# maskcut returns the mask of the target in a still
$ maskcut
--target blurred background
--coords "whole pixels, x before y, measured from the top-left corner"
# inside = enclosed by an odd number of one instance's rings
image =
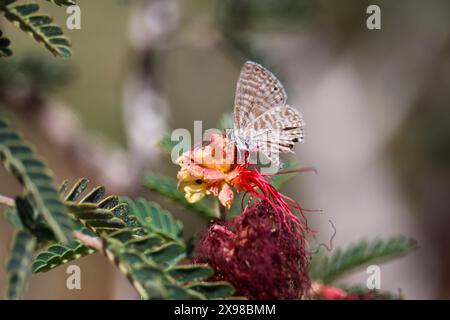
[[[269,0],[79,0],[82,16],[81,30],[65,30],[72,41],[74,54],[70,60],[56,59],[14,27],[1,19],[0,27],[13,42],[14,57],[0,60],[0,110],[7,114],[47,160],[59,181],[86,176],[95,184],[106,185],[109,193],[145,197],[157,200],[183,221],[187,238],[204,227],[203,221],[170,202],[158,198],[141,186],[140,177],[147,168],[175,177],[177,168],[154,146],[161,137],[175,128],[193,129],[193,120],[202,120],[204,129],[216,127],[223,114],[232,111],[235,86],[241,65],[247,60],[259,62],[274,72],[286,87],[288,103],[302,111],[306,122],[306,142],[296,147],[296,158],[302,165],[316,167],[318,174],[303,173],[288,183],[286,191],[307,208],[324,210],[308,216],[321,241],[328,242],[333,232],[328,220],[337,228],[333,248],[362,240],[401,234],[417,238],[419,249],[407,257],[381,265],[381,289],[401,292],[406,299],[450,298],[450,72],[450,2],[445,0],[399,0],[395,1]],[[137,295],[121,274],[101,255],[95,254],[75,262],[81,267],[81,290],[66,290],[65,265],[45,274],[33,275],[25,299],[136,299]],[[21,190],[16,181],[0,167],[0,194],[14,196]],[[13,230],[5,220],[0,219],[0,262],[5,260]],[[381,7],[381,30],[368,30],[366,9],[371,3]],[[66,10],[41,2],[42,10],[53,16],[58,24],[65,26]],[[347,279],[346,283],[365,283],[367,275],[364,271]],[[0,268],[0,291],[4,290],[6,279],[4,270]]]

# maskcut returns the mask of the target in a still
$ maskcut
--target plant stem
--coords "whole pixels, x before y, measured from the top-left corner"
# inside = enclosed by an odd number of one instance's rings
[[[73,234],[74,238],[75,238],[81,242],[85,245],[98,251],[103,251],[103,246],[102,241],[98,238],[89,236],[77,231],[74,231]]]
[[[15,206],[15,202],[14,199],[1,195],[0,196],[0,204],[7,205],[5,206],[13,207]]]
[[[223,206],[221,205],[219,200],[217,198],[215,202],[215,207],[216,217],[220,220],[225,220],[226,218],[227,209]]]
[[[212,203],[214,203],[214,207],[215,217],[216,219],[220,219],[221,215],[221,213],[220,204],[218,199],[217,199]]]

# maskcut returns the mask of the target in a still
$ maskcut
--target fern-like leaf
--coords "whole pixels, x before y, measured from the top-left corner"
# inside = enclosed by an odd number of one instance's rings
[[[13,213],[19,218],[20,222],[21,229],[24,229],[31,233],[35,237],[39,244],[43,244],[55,240],[55,236],[52,230],[45,221],[43,217],[36,209],[32,204],[32,199],[29,197],[17,197],[15,201],[16,207]]]
[[[343,250],[339,249],[330,257],[324,257],[312,264],[315,267],[309,271],[311,276],[314,280],[327,284],[332,283],[340,277],[355,269],[371,263],[380,262],[396,257],[401,256],[406,254],[416,247],[416,240],[402,236],[398,236],[385,240],[375,240],[371,242],[364,241],[354,244]]]
[[[143,299],[160,299],[169,298],[170,291],[176,291],[180,295],[182,291],[184,299],[203,298],[194,292],[191,293],[178,285],[178,290],[167,290],[167,283],[176,286],[176,283],[171,283],[170,278],[158,264],[149,259],[139,250],[135,247],[146,247],[148,251],[154,249],[148,246],[147,238],[137,240],[131,238],[131,243],[124,241],[122,231],[112,235],[105,240],[105,251],[107,256],[113,263],[117,265],[120,271],[126,275]],[[119,241],[115,238],[118,234],[122,237]],[[151,242],[156,248],[158,244]],[[145,244],[138,244],[142,242]]]
[[[168,211],[163,210],[156,204],[140,199],[136,201],[126,199],[127,203],[121,203],[129,209],[123,210],[120,216],[115,215],[127,224],[123,228],[117,227],[115,231],[92,228],[92,221],[109,221],[110,217],[100,210],[94,210],[87,215],[74,214],[84,225],[88,227],[103,239],[105,254],[127,277],[143,298],[148,299],[166,298],[171,299],[204,299],[208,297],[196,290],[187,287],[193,280],[200,284],[211,275],[211,269],[204,265],[192,265],[188,267],[177,266],[179,262],[186,257],[186,246],[180,239],[182,227],[180,223],[175,220]],[[235,292],[229,284],[220,282],[216,284],[213,282],[209,284],[216,297],[224,297],[225,292]],[[72,195],[79,197],[80,187],[74,187],[68,194],[72,200]],[[76,185],[86,188],[82,180]],[[224,286],[228,285],[229,290],[224,292]],[[83,199],[90,198],[89,194]],[[106,201],[99,201],[100,205]],[[109,205],[115,207],[115,203]]]
[[[53,175],[44,162],[36,155],[34,151],[23,139],[20,134],[16,133],[7,122],[0,118],[0,157],[7,170],[13,174],[25,188],[27,194],[38,211],[42,216],[57,238],[62,242],[66,242],[72,237],[72,222],[68,214],[65,206],[61,200],[59,194],[54,185]]]
[[[24,228],[19,216],[15,207],[9,207],[4,210],[3,214],[5,218],[11,225],[17,229],[22,229]]]
[[[7,57],[12,55],[12,51],[9,46],[10,46],[10,40],[6,38],[3,37],[3,34],[1,30],[0,31],[0,57]]]
[[[212,276],[214,272],[212,268],[205,264],[195,264],[197,265],[190,264],[185,265],[178,265],[173,267],[168,270],[169,274],[176,280],[183,283],[193,282],[197,282],[205,280]]]
[[[112,196],[102,199],[105,191],[103,187],[96,187],[83,196],[88,186],[88,180],[80,179],[68,192],[67,183],[60,188],[69,210],[78,221],[92,233],[88,235],[101,238],[103,242],[102,252],[109,258],[130,281],[144,299],[205,299],[209,297],[222,298],[228,298],[234,291],[233,287],[225,282],[204,282],[213,274],[212,269],[202,264],[178,265],[186,256],[186,246],[181,240],[182,225],[172,217],[168,211],[163,210],[156,204],[140,199],[136,201],[127,198],[127,203],[121,201],[118,197]],[[92,250],[77,242],[69,245],[55,244],[39,254],[33,266],[33,272],[43,272],[93,251],[85,251]]]
[[[87,247],[79,241],[75,240],[66,245],[64,245],[59,243],[49,246],[46,250],[39,253],[35,259],[32,265],[32,273],[46,272],[56,267],[69,262],[90,254],[95,252],[95,250]],[[91,236],[91,233],[86,230],[85,233]]]
[[[16,4],[16,0],[0,0],[0,9],[8,20],[30,35],[38,42],[42,44],[51,52],[56,56],[59,56],[67,58],[71,56],[71,52],[69,39],[63,35],[62,29],[57,25],[53,23],[53,20],[50,16],[38,13],[39,9],[39,5],[35,3]]]
[[[198,213],[207,219],[216,218],[217,216],[213,205],[205,200],[194,204],[189,203],[185,198],[183,193],[178,190],[176,181],[174,179],[157,174],[152,172],[148,172],[143,179],[143,184],[151,190],[169,198],[184,206],[184,207]]]
[[[133,285],[144,299],[192,299],[225,298],[230,297],[234,292],[234,288],[226,282],[201,282],[212,275],[212,270],[206,265],[178,265],[174,264],[184,256],[184,245],[179,242],[168,241],[163,238],[154,235],[138,238],[131,238],[126,229],[109,235],[105,240],[105,249],[107,257],[128,277]]]
[[[88,180],[84,178],[79,180],[67,194],[65,198],[65,202],[70,213],[88,229],[99,235],[103,233],[107,234],[125,228],[135,228],[137,234],[145,233],[138,223],[137,218],[128,214],[129,206],[125,203],[120,201],[117,196],[109,196],[103,199],[102,198],[105,192],[104,187],[97,187],[88,192],[83,198],[82,195],[88,185]]]
[[[31,271],[31,266],[33,255],[36,245],[36,238],[25,230],[19,230],[15,235],[9,259],[6,266],[6,270],[8,274],[8,286],[6,295],[7,299],[16,299],[20,298],[24,290],[26,283]]]
[[[84,195],[89,183],[88,179],[82,178],[77,181],[69,191],[68,188],[68,183],[64,182],[59,188],[59,191],[64,200],[68,210],[77,220],[79,227],[75,228],[84,234],[91,236],[97,236],[97,234],[110,233],[126,228],[134,228],[136,234],[143,234],[143,229],[136,228],[138,224],[135,217],[130,217],[124,212],[128,210],[127,204],[120,202],[118,197],[114,196],[110,196],[103,199],[105,192],[104,186],[95,187]],[[33,264],[33,273],[46,272],[61,265],[84,256],[97,252],[78,241],[72,241],[67,244],[56,243],[38,254]]]
[[[235,291],[233,287],[229,283],[222,281],[215,282],[201,282],[190,284],[186,287],[192,290],[198,292],[203,295],[208,299],[217,299],[222,298],[229,297],[233,295]]]
[[[169,212],[163,209],[156,203],[141,198],[134,201],[132,199],[125,197],[121,197],[122,200],[127,203],[133,213],[137,218],[140,224],[148,231],[160,234],[174,240],[180,240],[182,233],[182,225],[180,221],[175,220]]]

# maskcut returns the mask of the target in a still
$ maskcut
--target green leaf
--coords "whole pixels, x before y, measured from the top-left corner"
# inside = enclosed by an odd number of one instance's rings
[[[110,234],[104,237],[105,251],[106,255],[130,281],[144,299],[204,299],[208,297],[229,297],[234,293],[234,289],[225,282],[196,283],[196,286],[190,287],[194,281],[200,281],[210,277],[214,272],[206,265],[174,265],[185,256],[185,245],[179,241],[171,241],[164,237],[151,233],[141,237],[134,237],[132,230],[124,229]]]
[[[351,245],[345,249],[337,249],[335,253],[330,257],[324,257],[319,261],[313,262],[314,268],[310,270],[311,277],[315,280],[327,284],[334,282],[340,277],[360,267],[373,263],[377,263],[407,254],[416,247],[416,240],[402,236],[398,236],[385,240],[381,240],[377,239],[371,242],[364,241]]]
[[[167,210],[163,210],[157,203],[140,198],[134,201],[127,197],[123,197],[120,199],[127,203],[130,209],[130,214],[134,215],[143,227],[150,232],[156,232],[174,240],[180,240],[182,233],[182,225],[180,221],[174,219],[172,215]]]
[[[8,283],[6,295],[7,299],[16,299],[20,298],[24,290],[26,283],[31,271],[31,266],[34,250],[36,246],[36,241],[35,237],[26,231],[20,229],[15,235],[9,259],[6,266],[6,270],[8,274]]]
[[[184,194],[178,190],[176,180],[151,172],[147,172],[143,179],[143,183],[147,188],[171,199],[182,205],[188,209],[198,213],[207,219],[216,218],[216,213],[213,208],[213,205],[205,199],[200,202],[193,204],[189,203],[185,198]]]
[[[94,188],[90,191],[82,198],[81,196],[87,188],[89,182],[86,178],[82,178],[75,184],[65,197],[65,202],[69,212],[73,214],[77,220],[81,222],[84,226],[100,236],[103,232],[107,233],[111,233],[124,228],[135,228],[135,232],[142,235],[143,230],[135,216],[129,214],[129,206],[124,202],[120,201],[118,196],[111,196],[101,199],[105,193],[105,188],[101,186]]]
[[[23,225],[15,207],[9,207],[4,210],[4,216],[7,221],[13,226],[17,229],[23,229]]]
[[[169,283],[165,285],[166,294],[168,298],[168,299],[177,300],[203,300],[207,299],[207,297],[198,292],[179,285]]]
[[[157,298],[161,299],[163,296],[164,289],[161,283],[165,275],[160,268],[150,261],[146,260],[142,253],[133,248],[126,249],[121,241],[119,241],[112,236],[105,239],[105,246],[104,250],[106,255],[118,268],[131,282],[143,299]]]
[[[52,269],[61,265],[77,259],[84,256],[91,254],[95,252],[95,250],[87,247],[83,244],[77,240],[75,240],[66,245],[61,244],[57,243],[50,246],[44,251],[40,252],[35,259],[32,265],[32,273],[46,272]],[[93,234],[87,230],[83,230],[83,233],[93,236]]]
[[[155,262],[164,268],[168,268],[178,262],[185,257],[185,247],[183,243],[177,242],[167,242],[156,248],[149,249],[144,252],[145,257]]]
[[[168,133],[167,135],[165,135],[158,141],[157,146],[160,150],[167,154],[170,154],[172,151],[173,147],[179,143],[178,141],[173,141],[172,142],[171,137]]]
[[[32,204],[42,216],[57,238],[62,242],[66,242],[71,239],[72,229],[72,222],[54,184],[53,175],[46,165],[34,151],[23,139],[20,134],[16,133],[10,126],[8,122],[0,118],[0,158],[7,170],[13,174],[25,188],[25,192],[32,202]]]
[[[133,200],[126,198],[127,202],[122,202],[119,197],[112,196],[102,199],[105,191],[103,187],[96,187],[83,196],[87,189],[88,183],[87,179],[81,179],[69,190],[66,183],[59,189],[63,194],[66,189],[65,198],[69,211],[82,225],[91,231],[87,235],[100,237],[103,245],[102,252],[127,277],[143,299],[204,299],[208,298],[200,290],[207,292],[209,296],[221,297],[231,290],[225,291],[232,287],[223,282],[218,283],[198,284],[198,289],[188,287],[195,281],[205,280],[213,274],[212,269],[205,265],[176,265],[186,257],[186,246],[181,239],[182,225],[158,205],[143,199]],[[38,255],[33,265],[33,272],[44,272],[62,264],[95,251],[87,248],[81,243],[75,241],[68,245],[56,244],[52,245]]]
[[[59,6],[69,6],[76,5],[76,1],[74,0],[45,0],[47,1],[55,4]]]
[[[20,225],[19,229],[24,228],[34,236],[38,242],[40,244],[55,240],[55,236],[53,232],[45,222],[43,218],[35,208],[32,204],[32,200],[28,197],[17,197],[15,201],[16,206],[15,210],[15,214],[20,219]]]
[[[8,1],[0,1],[0,11],[2,11],[7,19],[32,37],[38,42],[42,44],[51,52],[56,56],[67,58],[71,56],[70,43],[68,38],[64,36],[61,28],[57,25],[53,23],[53,19],[47,15],[39,14],[39,5],[35,3],[17,4],[15,0],[10,0]],[[52,2],[58,2],[62,3],[64,1],[55,1]]]
[[[229,297],[234,294],[235,290],[229,283],[221,281],[215,282],[200,282],[191,284],[186,287],[202,294],[207,297],[205,298],[212,299],[216,299]]]
[[[0,57],[7,57],[12,55],[12,51],[9,46],[10,46],[10,40],[1,36],[4,35],[0,29]]]
[[[173,299],[175,295],[180,296],[186,299],[203,297],[177,283],[170,276],[165,270],[164,267],[143,254],[142,251],[136,249],[136,240],[132,240],[133,245],[123,243],[112,237],[108,237],[105,241],[105,249],[106,255],[113,263],[117,265],[120,271],[126,275],[143,299]],[[151,247],[146,250],[151,250],[158,249]]]
[[[212,268],[205,264],[193,264],[191,265],[182,265],[176,266],[168,270],[169,274],[176,280],[183,283],[186,282],[193,282],[205,280],[210,277],[215,273]]]
[[[127,214],[128,206],[124,203],[120,203],[118,196],[110,196],[102,199],[105,193],[105,188],[101,186],[96,187],[85,193],[89,184],[88,178],[81,178],[68,191],[68,183],[64,182],[59,189],[60,194],[65,200],[65,204],[68,210],[77,220],[76,229],[85,234],[94,237],[98,236],[104,233],[108,234],[116,232],[126,228],[133,228],[132,236],[139,234],[143,234],[143,229],[140,228],[136,218]],[[87,247],[78,241],[73,241],[68,244],[57,243],[38,254],[33,265],[33,272],[45,272],[66,263],[84,256],[94,253],[96,251]]]
[[[65,198],[66,203],[68,201],[73,202],[77,200],[80,196],[86,189],[88,187],[89,181],[89,180],[85,178],[81,178],[76,182],[72,188],[67,194]],[[66,185],[63,189],[67,189]]]

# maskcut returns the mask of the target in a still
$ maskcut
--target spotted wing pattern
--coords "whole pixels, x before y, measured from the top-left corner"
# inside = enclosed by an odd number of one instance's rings
[[[238,136],[239,146],[245,150],[251,151],[255,148],[269,158],[273,164],[280,165],[279,154],[291,152],[295,142],[303,142],[303,132],[304,124],[301,116],[297,110],[291,107],[286,105],[287,97],[283,86],[277,78],[269,71],[260,65],[250,61],[245,63],[241,70],[236,90],[234,110],[234,126],[235,132]]]
[[[274,107],[286,104],[287,97],[284,88],[278,79],[269,71],[260,65],[253,62],[249,61],[244,64],[241,70],[236,89],[234,108],[234,127],[238,130],[245,128],[247,124],[268,110]]]
[[[278,106],[267,111],[248,124],[248,129],[243,131],[244,139],[250,139],[256,146],[257,150],[261,151],[265,156],[271,160],[274,165],[280,166],[279,153],[293,153],[292,149],[297,142],[302,142],[304,138],[304,124],[301,116],[297,110],[289,106]]]

